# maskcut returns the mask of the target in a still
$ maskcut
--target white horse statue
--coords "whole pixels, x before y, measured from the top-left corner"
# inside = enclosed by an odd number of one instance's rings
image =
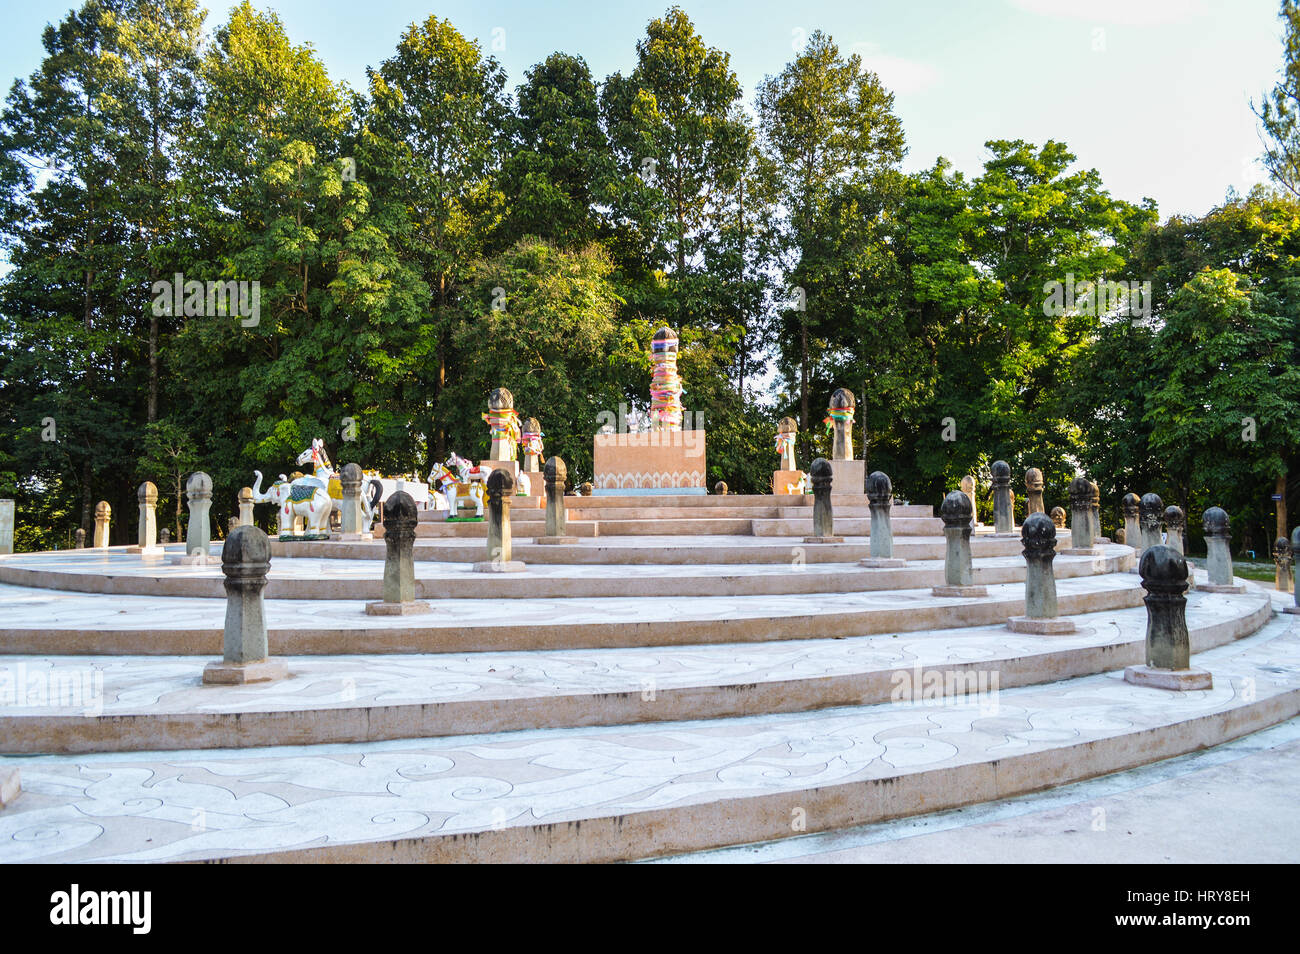
[[[436,465],[429,475],[429,484],[435,484],[446,500],[449,519],[457,519],[460,505],[467,502],[474,506],[476,517],[483,518],[486,497],[485,482],[488,471],[453,452],[444,464]]]
[[[275,502],[278,508],[280,533],[292,532],[296,518],[303,518],[308,533],[328,536],[329,522],[334,505],[329,492],[329,482],[334,473],[320,439],[314,439],[310,447],[297,457],[296,464],[302,466],[310,462],[313,467],[313,476],[298,478],[291,482],[283,475],[263,493],[260,488],[263,473],[255,470],[255,481],[252,489],[254,502]]]

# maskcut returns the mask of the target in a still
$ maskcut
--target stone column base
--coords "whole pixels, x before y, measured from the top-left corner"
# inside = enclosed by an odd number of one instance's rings
[[[932,595],[938,597],[988,597],[986,586],[970,585],[941,585],[932,588]]]
[[[160,558],[166,553],[165,548],[160,545],[156,545],[145,547],[138,546],[132,546],[127,548],[126,553],[134,555],[139,555],[145,558]]]
[[[1058,555],[1081,556],[1099,556],[1103,555],[1103,551],[1097,547],[1077,548],[1070,547],[1063,549],[1057,551]]]
[[[1052,635],[1067,634],[1077,632],[1077,628],[1074,622],[1068,619],[1056,618],[1032,618],[1024,616],[1008,618],[1007,625],[1010,630],[1017,633],[1040,635]]]
[[[803,543],[818,544],[836,544],[845,542],[845,538],[841,536],[826,536],[822,537],[812,536],[803,538]]]
[[[220,566],[222,562],[221,557],[208,554],[188,554],[184,556],[172,557],[169,561],[171,565],[204,566]]]
[[[371,532],[366,532],[362,533],[341,533],[337,535],[337,539],[343,542],[351,542],[370,541],[374,540],[374,534]]]
[[[272,681],[285,678],[289,675],[286,663],[280,659],[269,658],[261,661],[246,663],[234,663],[223,660],[211,662],[206,666],[203,672],[202,682],[207,685],[236,685]]]
[[[1178,691],[1212,689],[1212,675],[1207,671],[1193,667],[1181,670],[1158,669],[1144,665],[1126,667],[1124,677],[1125,681],[1138,686]]]
[[[385,616],[399,616],[418,615],[433,612],[432,607],[427,603],[422,601],[396,602],[391,603],[380,601],[366,603],[365,611],[368,615]]]
[[[1241,594],[1246,592],[1246,586],[1243,584],[1214,584],[1202,583],[1197,585],[1197,590],[1208,593]]]
[[[541,536],[534,538],[533,543],[548,545],[575,544],[579,543],[579,538],[575,536]]]
[[[830,460],[833,478],[832,485],[832,494],[865,494],[866,461],[862,460]]]
[[[475,572],[504,573],[525,571],[526,567],[522,561],[513,561],[486,561],[474,563],[471,569]]]
[[[0,769],[0,808],[4,808],[17,799],[21,792],[19,769]]]
[[[900,558],[869,557],[863,559],[858,562],[858,566],[869,568],[894,568],[906,566],[907,560]]]
[[[789,495],[787,487],[792,484],[797,484],[805,475],[801,470],[775,470],[772,476],[772,494],[777,495]]]

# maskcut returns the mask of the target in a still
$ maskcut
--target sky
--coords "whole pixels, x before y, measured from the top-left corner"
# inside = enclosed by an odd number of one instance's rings
[[[1113,196],[1131,201],[1154,198],[1162,215],[1202,215],[1221,203],[1230,188],[1243,193],[1262,178],[1258,124],[1250,108],[1277,80],[1282,58],[1282,28],[1276,0],[806,0],[681,0],[705,42],[728,53],[749,101],[763,76],[779,72],[813,30],[822,29],[847,52],[858,52],[891,90],[908,139],[907,170],[927,168],[941,155],[967,174],[979,174],[989,139],[1062,140],[1077,157],[1080,167],[1096,169]],[[512,90],[528,67],[556,50],[584,56],[597,79],[635,66],[635,45],[649,20],[668,9],[670,0],[607,0],[603,3],[496,0],[445,2],[394,0],[255,0],[254,6],[276,10],[295,43],[311,42],[333,77],[364,90],[367,68],[390,56],[406,26],[434,14],[449,20],[505,66]],[[29,75],[42,59],[41,31],[71,8],[67,0],[0,0],[0,83]],[[208,30],[224,21],[233,2],[208,5]]]

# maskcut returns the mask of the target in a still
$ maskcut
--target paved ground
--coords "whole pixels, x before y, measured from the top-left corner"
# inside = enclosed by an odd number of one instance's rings
[[[824,864],[969,863],[1295,863],[1300,861],[1300,806],[1295,797],[1300,787],[1300,719],[1202,752],[1034,795],[879,825],[764,844],[662,859],[660,863],[820,863]]]

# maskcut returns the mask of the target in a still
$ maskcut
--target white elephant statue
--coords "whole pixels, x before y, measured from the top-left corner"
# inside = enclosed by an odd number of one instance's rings
[[[279,531],[282,535],[293,531],[296,518],[303,518],[307,534],[328,537],[330,516],[335,505],[329,491],[329,481],[334,475],[321,439],[314,439],[311,446],[297,458],[296,463],[301,466],[311,462],[314,476],[300,478],[290,481],[283,475],[263,493],[260,488],[262,473],[255,470],[255,481],[252,489],[254,502],[274,502],[278,507]],[[371,515],[378,498],[373,498],[369,508]]]

